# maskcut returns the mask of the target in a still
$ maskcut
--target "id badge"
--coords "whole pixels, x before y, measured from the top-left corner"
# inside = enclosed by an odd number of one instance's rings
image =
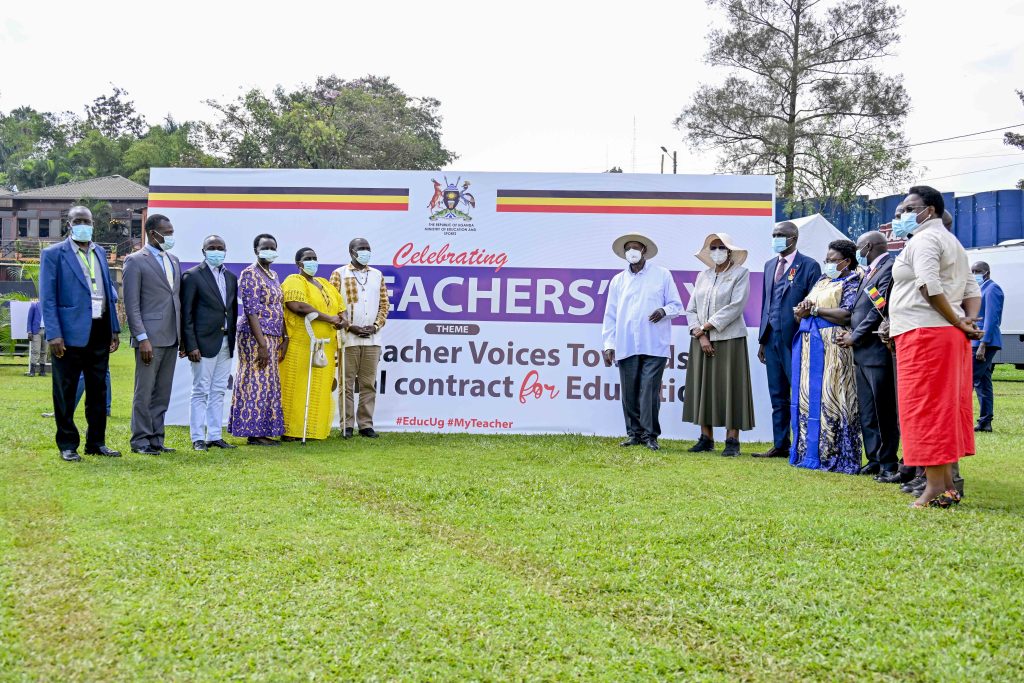
[[[102,317],[103,307],[103,303],[104,303],[102,299],[92,299],[92,319],[98,319]]]

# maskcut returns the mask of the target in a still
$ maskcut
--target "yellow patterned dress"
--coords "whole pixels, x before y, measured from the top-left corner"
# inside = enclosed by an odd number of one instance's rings
[[[791,448],[790,463],[798,467],[853,474],[859,471],[862,453],[859,414],[852,349],[839,346],[837,340],[849,327],[835,325],[816,315],[803,319],[793,343],[791,417],[794,440]],[[822,275],[806,298],[820,308],[843,308],[851,311],[859,293],[860,277],[856,272],[834,280]]]
[[[302,438],[307,394],[307,379],[310,375],[308,424],[306,436],[311,439],[323,439],[329,436],[334,416],[332,387],[335,377],[336,359],[338,347],[337,334],[333,326],[321,321],[313,321],[312,326],[315,337],[332,340],[323,348],[328,362],[327,367],[309,369],[311,341],[305,326],[304,317],[285,308],[284,319],[289,342],[285,357],[280,367],[285,436]],[[346,309],[340,294],[325,278],[313,278],[319,286],[301,274],[293,274],[282,282],[283,302],[300,302],[308,304],[316,310],[329,315],[339,315]]]

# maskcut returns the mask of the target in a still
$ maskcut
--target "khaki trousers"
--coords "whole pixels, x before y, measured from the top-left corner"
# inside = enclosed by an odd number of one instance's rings
[[[45,365],[49,359],[49,347],[45,337],[45,331],[41,328],[40,332],[30,336],[30,365],[37,366]]]
[[[343,429],[352,428],[354,417],[359,429],[373,428],[373,416],[375,405],[377,368],[382,347],[378,346],[361,345],[344,347],[345,380],[343,384],[339,379],[339,385],[344,386],[344,395],[346,420]],[[359,396],[358,409],[354,404],[354,396],[357,392]],[[339,364],[339,378],[342,370]]]

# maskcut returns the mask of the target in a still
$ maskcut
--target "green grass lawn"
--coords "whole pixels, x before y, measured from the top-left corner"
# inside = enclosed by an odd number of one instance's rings
[[[0,679],[33,681],[248,680],[829,680],[1019,680],[1024,678],[1024,372],[999,369],[996,433],[979,436],[978,455],[963,464],[968,496],[958,510],[908,510],[909,496],[865,478],[795,470],[778,460],[735,459],[686,454],[688,443],[666,442],[660,453],[621,448],[607,438],[386,434],[382,439],[192,454],[186,428],[170,428],[171,455],[60,462],[54,446],[48,380],[22,377],[23,366],[0,366],[4,416],[0,424]],[[132,357],[123,350],[114,358],[114,405],[107,443],[127,452]]]

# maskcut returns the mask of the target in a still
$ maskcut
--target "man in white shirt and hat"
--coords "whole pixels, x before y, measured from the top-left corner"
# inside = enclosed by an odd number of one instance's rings
[[[604,358],[606,366],[617,365],[620,373],[620,393],[628,438],[620,446],[644,445],[651,450],[659,450],[658,437],[661,431],[658,416],[660,408],[663,371],[670,355],[671,319],[681,314],[683,310],[679,291],[668,269],[648,263],[659,251],[653,240],[641,234],[630,233],[615,239],[612,252],[628,262],[628,266],[612,278],[609,287],[603,324]]]

